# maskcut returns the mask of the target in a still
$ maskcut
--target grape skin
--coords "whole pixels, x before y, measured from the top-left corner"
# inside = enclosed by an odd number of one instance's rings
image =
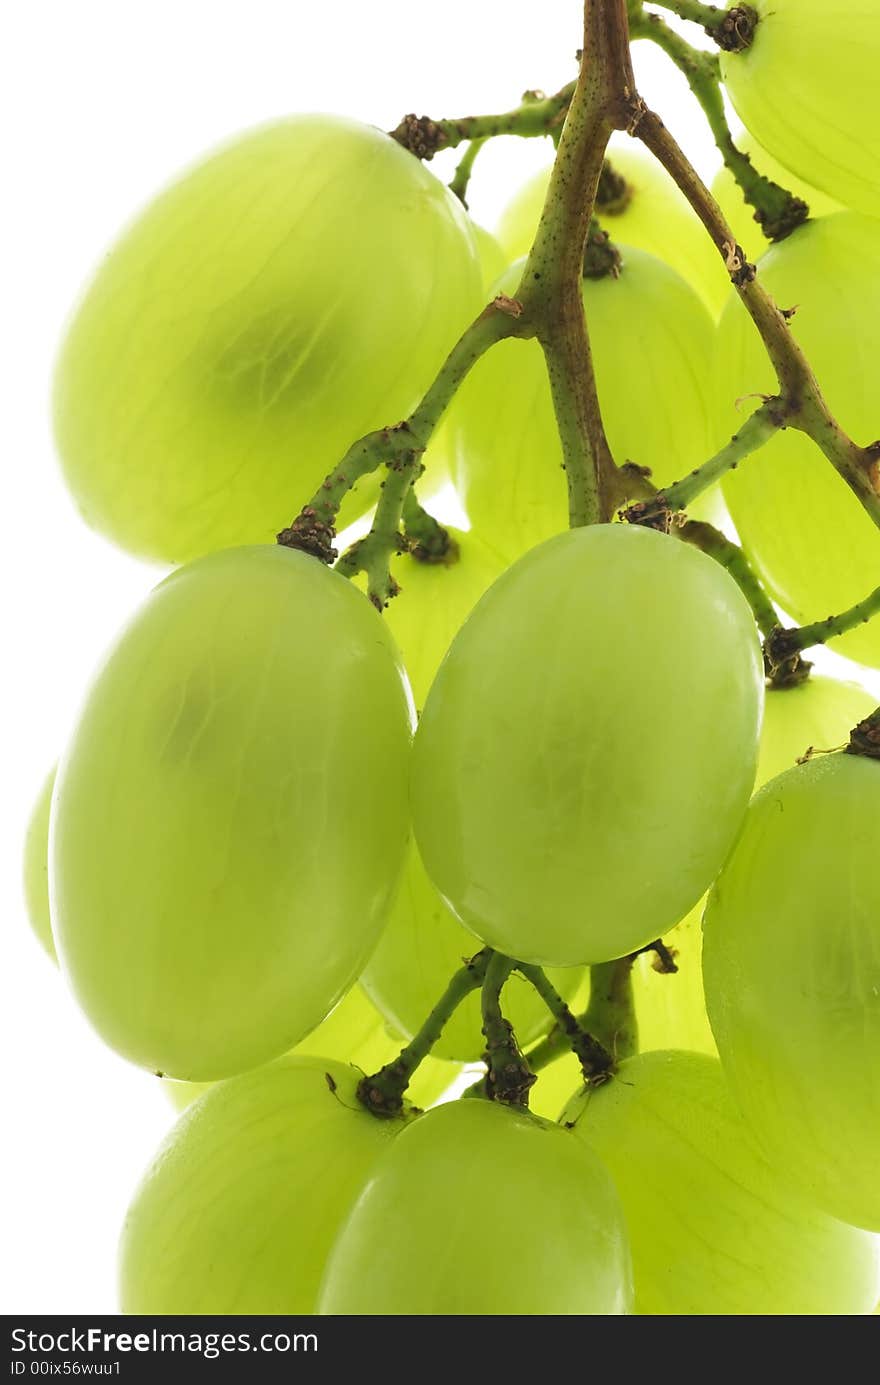
[[[27,917],[34,934],[49,957],[57,963],[57,956],[51,927],[48,870],[48,844],[51,801],[57,770],[55,765],[48,775],[34,804],[26,830],[23,857],[23,887]]]
[[[360,1074],[348,1065],[326,1059],[286,1057],[253,1072],[218,1084],[189,1108],[162,1145],[136,1193],[125,1220],[120,1246],[120,1297],[124,1314],[312,1314],[325,1259],[351,1205],[404,1122],[396,1119],[376,1120],[358,1104],[355,1090]]]
[[[618,1203],[604,1169],[566,1132],[525,1112],[476,1098],[443,1105],[412,1122],[389,1149],[371,1176],[334,1245],[319,1295],[318,1312],[323,1315],[624,1315],[630,1308],[629,1256]]]
[[[740,1106],[767,1153],[818,1208],[853,1224],[880,1231],[880,1186],[875,1173],[880,1129],[880,875],[877,870],[876,825],[880,808],[880,765],[868,759],[839,753],[818,757],[777,776],[755,797],[735,849],[710,894],[704,921],[703,971],[709,1017],[724,1067]]]
[[[809,1315],[870,1313],[875,1303],[878,1265],[875,1239],[813,1211],[792,1192],[786,1166],[774,1170],[762,1157],[727,1090],[718,1060],[705,1055],[659,1050],[626,1061],[612,1081],[574,1099],[562,1119],[575,1122],[575,1135],[603,1160],[614,1180],[624,1209],[632,1251],[636,1314],[646,1315]]]
[[[74,316],[58,358],[54,394],[55,432],[65,478],[87,522],[123,547],[147,558],[176,564],[227,545],[270,541],[315,491],[357,437],[407,415],[427,388],[464,326],[481,307],[480,267],[469,221],[459,203],[428,169],[380,130],[337,116],[299,115],[246,133],[199,163],[152,201],[105,257]],[[376,482],[360,486],[345,508],[344,523],[358,517],[376,496]]]
[[[432,686],[415,739],[412,790],[413,823],[420,851],[432,881],[468,928],[506,955],[543,965],[572,966],[611,959],[633,951],[663,933],[693,905],[719,869],[743,817],[753,783],[763,694],[762,664],[751,612],[729,575],[700,552],[672,538],[632,526],[608,525],[570,531],[535,548],[497,581],[459,633]]]
[[[63,966],[86,1015],[109,1045],[147,1069],[189,1080],[210,1080],[246,1070],[287,1051],[321,1021],[357,975],[381,928],[404,856],[408,829],[406,791],[410,743],[410,697],[395,648],[375,609],[349,582],[306,555],[275,546],[225,550],[178,570],[157,587],[113,648],[88,697],[58,777],[53,804],[50,873],[53,924]]]

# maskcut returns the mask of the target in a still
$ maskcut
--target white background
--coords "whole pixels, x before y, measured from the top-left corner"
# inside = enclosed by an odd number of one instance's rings
[[[337,109],[388,129],[408,110],[450,116],[508,108],[527,87],[555,90],[573,75],[573,53],[579,45],[579,0],[447,0],[435,6],[411,0],[148,0],[45,0],[8,7],[4,16],[3,175],[2,401],[0,407],[3,478],[0,542],[4,573],[2,814],[3,828],[2,965],[3,1141],[3,1312],[115,1312],[115,1245],[127,1199],[172,1116],[156,1080],[124,1064],[98,1042],[27,929],[20,894],[20,840],[31,799],[58,754],[97,656],[158,575],[82,527],[53,464],[46,393],[61,327],[84,277],[120,226],[178,168],[239,129],[294,110]],[[706,176],[716,166],[711,142],[682,82],[659,53],[639,45],[636,64],[643,93],[661,112]],[[519,181],[549,156],[547,143],[503,140],[482,156],[473,186],[471,211],[488,226]]]

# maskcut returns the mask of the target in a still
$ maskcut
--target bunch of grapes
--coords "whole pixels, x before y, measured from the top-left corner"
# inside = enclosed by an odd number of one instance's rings
[[[135,1194],[121,1236],[122,1311],[161,1314],[867,1314],[876,1304],[880,1133],[880,715],[862,687],[812,675],[803,651],[826,640],[875,669],[880,656],[880,418],[873,385],[880,319],[880,147],[870,102],[880,51],[880,17],[872,0],[758,0],[724,10],[692,0],[657,0],[715,41],[698,49],[642,0],[586,0],[581,76],[553,97],[532,92],[508,114],[450,121],[408,116],[392,134],[331,116],[295,116],[245,135],[190,170],[147,207],[103,261],[68,327],[55,378],[55,431],[65,478],[86,520],[125,549],[172,567],[110,649],[29,826],[24,865],[30,920],[101,1038],[129,1061],[159,1075],[182,1113]],[[714,201],[656,116],[633,94],[628,37],[657,41],[689,77],[725,158]],[[551,139],[556,162],[512,199],[494,239],[466,213],[466,189],[482,144],[500,132]],[[472,527],[450,531],[423,503],[449,474]],[[450,188],[426,166],[437,151],[466,147]],[[748,129],[739,143],[726,128],[721,83]],[[346,523],[369,514],[356,542],[333,546]],[[613,128],[641,139],[640,148],[605,149]]]

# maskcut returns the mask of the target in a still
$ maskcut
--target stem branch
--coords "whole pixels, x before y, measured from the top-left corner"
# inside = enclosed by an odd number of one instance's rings
[[[506,1104],[528,1109],[528,1090],[536,1079],[520,1049],[511,1025],[503,1016],[500,1003],[500,993],[516,963],[502,954],[495,953],[490,955],[481,992],[482,1030],[486,1043],[484,1058],[487,1066],[484,1088],[485,1096]]]
[[[541,968],[517,962],[516,968],[533,985],[547,1005],[556,1020],[556,1033],[564,1037],[566,1043],[578,1059],[585,1083],[596,1085],[606,1080],[613,1067],[612,1053],[580,1023],[564,1000],[555,989]]]

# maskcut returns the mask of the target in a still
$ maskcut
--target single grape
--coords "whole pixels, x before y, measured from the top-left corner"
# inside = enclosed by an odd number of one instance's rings
[[[701,968],[702,918],[705,900],[701,901],[664,940],[674,952],[678,971],[673,974],[660,974],[654,966],[654,953],[637,958],[632,973],[641,1049],[684,1048],[715,1054],[716,1048],[706,1010]],[[811,747],[829,749],[847,742],[849,730],[873,710],[874,699],[860,686],[814,675],[802,684],[784,689],[767,690],[756,781],[758,787],[793,765]]]
[[[269,545],[218,552],[177,571],[159,585],[115,644],[90,693],[55,785],[50,873],[53,925],[62,962],[84,1011],[108,1044],[139,1065],[179,1078],[205,1080],[244,1071],[283,1053],[317,1025],[355,978],[378,936],[403,858],[407,832],[406,782],[410,731],[408,692],[391,638],[370,603],[345,580],[304,554]]]
[[[746,202],[735,178],[726,165],[722,165],[711,184],[711,190],[738,242],[752,261],[766,248],[766,241],[756,220],[754,209]],[[830,214],[841,210],[841,205],[808,183],[791,173],[768,154],[747,131],[736,138],[737,147],[750,158],[757,171],[807,203],[812,218]]]
[[[57,768],[55,765],[45,780],[31,813],[25,834],[23,858],[23,889],[27,916],[34,934],[50,958],[57,963],[57,958],[50,917],[48,870],[48,849],[50,809]]]
[[[669,174],[651,155],[634,147],[611,145],[608,160],[613,173],[627,185],[623,190],[613,177],[604,176],[600,184],[595,213],[616,246],[644,251],[664,261],[690,284],[714,316],[721,309],[731,285],[722,262],[703,225]],[[497,230],[498,241],[510,261],[526,255],[531,248],[549,183],[549,166],[535,174],[518,191],[503,212]]]
[[[486,294],[506,270],[511,258],[518,258],[518,255],[508,257],[501,245],[494,235],[481,225],[471,222],[471,231],[474,237],[482,275],[483,288]]]
[[[352,1204],[404,1122],[374,1118],[356,1101],[357,1070],[329,1059],[289,1057],[217,1085],[190,1108],[169,1133],[136,1193],[123,1226],[120,1257],[120,1298],[124,1314],[211,1315],[302,1314],[315,1312],[316,1295],[327,1256]]]
[[[479,1099],[451,1102],[410,1123],[376,1167],[335,1242],[319,1294],[318,1311],[324,1315],[618,1315],[628,1312],[630,1297],[628,1252],[618,1202],[604,1169],[567,1132],[527,1113]]]
[[[835,754],[816,758],[783,773],[764,787],[754,800],[736,846],[710,895],[704,922],[703,970],[709,1017],[724,1067],[744,1113],[768,1155],[816,1206],[846,1221],[880,1231],[880,1186],[877,1179],[877,1151],[880,1146],[880,873],[877,869],[876,828],[880,806],[880,764],[855,755]]]
[[[627,251],[620,277],[583,281],[601,407],[611,447],[619,463],[629,460],[650,468],[656,485],[671,483],[707,459],[723,439],[713,436],[710,424],[711,382],[706,370],[714,349],[712,322],[701,302],[674,271],[641,251]],[[497,345],[474,366],[453,403],[449,417],[453,480],[476,532],[510,561],[538,542],[568,527],[568,502],[561,448],[542,351],[535,341],[510,340]],[[522,265],[513,266],[497,285],[502,292],[515,293]],[[693,510],[711,518],[715,510],[710,506]]]
[[[875,0],[787,0],[749,0],[759,19],[751,45],[740,53],[720,53],[722,78],[738,115],[753,134],[780,163],[845,205],[872,215],[880,215],[880,132],[874,107],[876,76],[880,61],[880,31]]]
[[[833,1315],[870,1313],[876,1297],[877,1257],[874,1238],[810,1209],[791,1188],[785,1168],[773,1169],[761,1155],[728,1090],[718,1060],[702,1054],[658,1050],[623,1062],[616,1079],[574,1098],[563,1119],[574,1124],[575,1135],[601,1159],[612,1175],[623,1205],[632,1251],[636,1313],[643,1315]]]
[[[363,1074],[372,1074],[396,1057],[406,1042],[403,1036],[394,1034],[359,985],[354,985],[320,1025],[294,1048],[291,1056],[326,1057],[350,1064]],[[453,1064],[429,1057],[421,1062],[406,1092],[408,1100],[418,1107],[429,1107],[448,1089],[460,1069]],[[213,1084],[184,1082],[164,1078],[161,1088],[175,1108],[180,1112]]]
[[[779,604],[802,624],[848,608],[877,586],[880,569],[880,533],[839,475],[806,434],[789,427],[725,478],[725,495],[742,542],[759,573]],[[877,434],[874,364],[880,348],[880,235],[875,221],[850,213],[839,213],[808,224],[767,252],[758,265],[762,282],[782,307],[798,307],[791,328],[821,382],[823,394],[842,427],[855,439],[866,443]],[[742,396],[777,390],[774,373],[743,304],[732,298],[721,319],[718,351],[719,415],[733,432],[743,420],[734,403]],[[880,621],[861,626],[834,641],[832,647],[865,663],[880,667]]]
[[[54,425],[65,478],[87,522],[138,555],[176,563],[224,546],[270,540],[308,500],[357,436],[402,418],[416,403],[481,301],[480,269],[467,217],[457,200],[418,160],[381,131],[344,118],[302,114],[247,133],[198,164],[156,198],[127,230],[102,263],[75,314],[57,364]],[[368,507],[376,489],[361,487],[343,513],[346,522]]]
[[[763,693],[761,657],[751,612],[729,574],[698,550],[657,532],[624,525],[603,525],[569,531],[537,547],[501,576],[466,621],[435,678],[416,734],[412,794],[415,832],[428,875],[464,923],[493,947],[525,961],[562,967],[622,956],[661,935],[692,907],[717,873],[741,823],[753,782]]]

